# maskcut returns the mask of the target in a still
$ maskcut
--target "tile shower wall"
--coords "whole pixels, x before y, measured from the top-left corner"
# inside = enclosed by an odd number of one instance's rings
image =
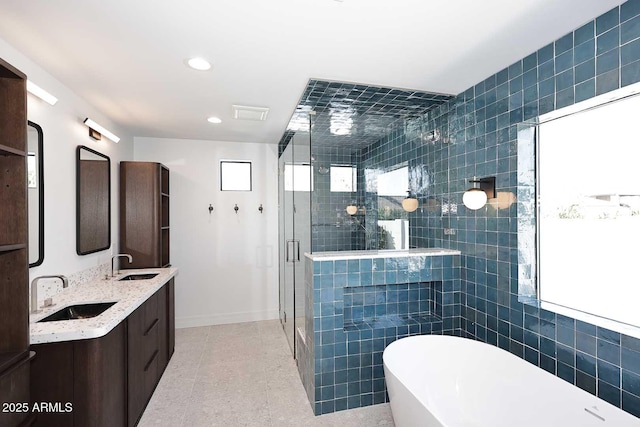
[[[307,310],[305,321],[305,343],[298,347],[298,368],[315,415],[386,402],[387,398],[382,361],[382,353],[385,347],[395,340],[410,335],[452,333],[453,318],[459,318],[459,297],[460,275],[459,255],[439,255],[327,261],[314,261],[305,256],[305,296],[311,310]]]
[[[440,165],[448,168],[450,188],[440,194],[441,198],[460,201],[471,176],[497,176],[497,192],[517,192],[517,125],[526,120],[609,91],[640,81],[640,0],[630,0],[470,88],[445,105],[427,114],[423,122],[427,134],[448,132],[448,161]],[[460,204],[457,214],[442,218],[457,234],[442,240],[438,228],[446,226],[435,220],[436,227],[431,226],[431,217],[423,212],[410,227],[418,236],[415,244],[438,245],[462,251],[462,311],[461,328],[467,336],[499,346],[640,418],[640,340],[518,302],[517,204],[501,209],[489,205],[478,211],[470,211]],[[431,168],[438,161],[427,154],[418,161]]]
[[[355,250],[362,249],[362,240],[359,236],[361,229],[351,216],[347,214],[345,210],[348,205],[356,202],[356,192],[331,192],[331,174],[330,169],[332,165],[352,165],[357,166],[359,158],[357,151],[339,148],[312,146],[312,155],[314,190],[311,195],[312,215],[312,234],[311,239],[313,252]]]

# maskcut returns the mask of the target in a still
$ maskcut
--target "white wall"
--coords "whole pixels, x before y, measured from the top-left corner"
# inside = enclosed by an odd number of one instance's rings
[[[54,106],[45,103],[32,95],[28,95],[28,119],[42,126],[44,137],[45,225],[45,251],[43,265],[29,269],[31,278],[46,274],[71,274],[109,261],[111,251],[107,250],[88,255],[80,256],[76,254],[75,234],[76,214],[76,173],[75,168],[76,146],[85,145],[110,157],[112,178],[112,248],[117,248],[118,228],[118,178],[117,167],[120,160],[131,160],[133,153],[133,138],[117,127],[42,68],[0,38],[0,57],[26,74],[28,78],[58,98],[59,102]],[[82,122],[86,117],[90,117],[107,127],[122,138],[119,145],[105,139],[100,142],[93,141],[88,135],[88,129]]]
[[[212,141],[148,138],[134,138],[134,160],[161,162],[170,168],[170,190],[171,264],[180,269],[176,281],[176,325],[182,327],[229,323],[278,318],[278,277],[277,146],[254,143],[239,143]],[[220,159],[231,160],[251,160],[253,169],[253,192],[220,192],[219,163]],[[261,215],[257,209],[261,203],[265,212]],[[209,214],[208,205],[213,204],[214,212]],[[233,209],[235,203],[239,208],[237,215]]]

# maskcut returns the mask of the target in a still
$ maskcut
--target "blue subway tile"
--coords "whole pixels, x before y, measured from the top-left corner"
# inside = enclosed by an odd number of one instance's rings
[[[562,379],[572,384],[574,384],[575,378],[575,370],[570,366],[558,361],[557,364],[557,376]]]
[[[596,42],[596,55],[600,55],[613,49],[619,47],[619,42],[620,36],[619,29],[620,28],[616,27],[597,37]]]
[[[598,397],[617,407],[619,407],[621,403],[621,389],[603,381],[598,381]]]
[[[591,21],[574,31],[574,42],[576,46],[580,45],[590,39],[593,39],[595,35],[594,27],[594,23],[595,22]]]
[[[624,391],[622,393],[622,409],[628,412],[637,417],[640,417],[640,398]]]
[[[620,25],[620,37],[621,45],[640,37],[640,16],[637,16],[632,19]]]
[[[569,50],[573,48],[573,33],[569,33],[556,41],[554,44],[555,46],[555,53],[556,57]]]
[[[603,33],[613,28],[619,24],[619,8],[617,7],[608,12],[596,18],[596,34],[598,35]]]
[[[577,46],[574,50],[574,64],[580,64],[584,62],[595,58],[595,40],[591,39]]]
[[[617,387],[620,387],[620,368],[617,366],[606,362],[600,359],[597,359],[597,376],[599,380],[602,380]]]
[[[574,53],[573,49],[570,49],[555,58],[555,69],[556,73],[560,73],[569,69],[574,66]]]
[[[599,75],[610,71],[615,70],[619,67],[620,61],[619,55],[619,51],[617,48],[596,57],[596,74]]]
[[[637,352],[624,347],[622,347],[621,352],[621,366],[622,368],[633,372],[640,375],[640,352]]]
[[[623,369],[622,372],[622,389],[627,392],[631,393],[637,396],[640,396],[640,375],[631,372]]]
[[[616,89],[619,87],[619,73],[617,69],[596,76],[596,95],[598,95],[606,93]]]
[[[596,60],[592,59],[576,66],[574,74],[575,74],[575,83],[578,84],[587,80],[592,79],[595,75],[595,61]]]
[[[574,81],[573,68],[556,75],[555,80],[556,78],[555,84],[557,93],[567,89],[573,89]]]
[[[620,365],[621,349],[619,345],[601,339],[597,339],[597,358],[601,359],[616,365]]]
[[[621,86],[625,86],[636,83],[640,81],[640,61],[637,61],[630,64],[623,66],[621,70]]]
[[[622,46],[620,51],[621,57],[621,65],[627,65],[633,62],[640,60],[640,38],[634,41]]]
[[[575,385],[584,390],[590,393],[595,395],[596,391],[596,378],[578,370],[576,372]]]
[[[576,352],[576,368],[581,371],[591,376],[595,377],[597,372],[596,362],[596,358],[580,352]]]
[[[628,0],[620,6],[620,21],[623,22],[628,20],[636,16],[640,15],[640,0]]]

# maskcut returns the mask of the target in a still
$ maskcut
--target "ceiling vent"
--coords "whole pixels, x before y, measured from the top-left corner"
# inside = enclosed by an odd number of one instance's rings
[[[234,119],[242,120],[265,121],[269,112],[269,108],[234,105],[232,107]]]

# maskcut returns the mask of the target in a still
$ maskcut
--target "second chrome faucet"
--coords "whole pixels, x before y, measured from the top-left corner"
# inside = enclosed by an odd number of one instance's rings
[[[115,260],[121,257],[127,257],[130,264],[133,260],[131,255],[129,254],[118,254],[112,257],[111,270],[111,278],[115,277],[115,275],[119,274],[119,271],[114,268]]]

